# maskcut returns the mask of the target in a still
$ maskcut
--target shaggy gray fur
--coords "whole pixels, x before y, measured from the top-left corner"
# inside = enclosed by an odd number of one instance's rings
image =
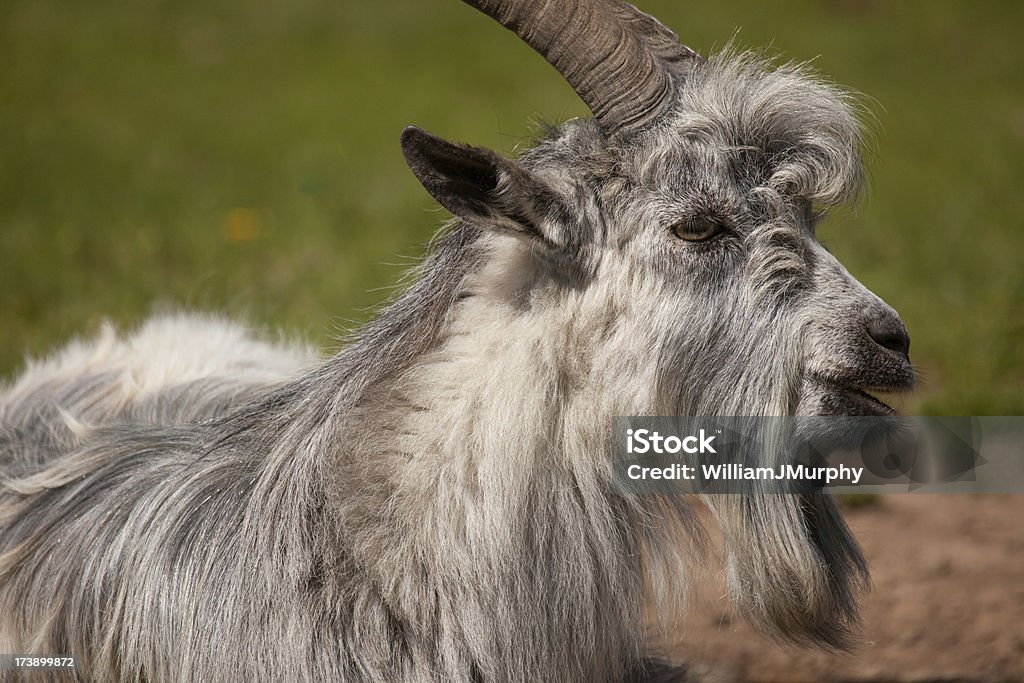
[[[126,390],[125,377],[145,374],[156,356],[127,348],[123,361],[99,363],[87,347],[35,370],[0,396],[0,651],[75,654],[85,681],[579,681],[671,680],[668,671],[645,656],[645,601],[679,598],[695,566],[709,562],[689,501],[670,497],[624,497],[611,485],[612,416],[642,414],[786,415],[849,412],[840,402],[846,388],[905,388],[913,379],[906,358],[870,338],[865,318],[896,314],[849,275],[814,238],[814,223],[824,210],[852,198],[861,182],[859,128],[846,95],[795,67],[776,69],[749,55],[723,54],[696,65],[669,118],[637,138],[612,143],[592,120],[569,121],[515,162],[456,147],[409,148],[421,176],[445,153],[492,165],[494,183],[436,241],[415,282],[335,356],[312,366],[299,354],[251,341],[219,365]],[[747,618],[779,638],[842,647],[856,621],[856,594],[866,581],[864,562],[828,495],[707,497],[725,533],[732,597]],[[670,226],[701,215],[724,224],[726,233],[708,242],[683,242]],[[178,341],[185,360],[227,328],[211,324]]]

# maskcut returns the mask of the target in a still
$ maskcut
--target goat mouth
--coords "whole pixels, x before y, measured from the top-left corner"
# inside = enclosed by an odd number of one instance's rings
[[[887,387],[857,386],[815,376],[812,380],[817,389],[819,414],[837,416],[892,416],[898,414],[897,410],[880,398],[877,394],[901,393],[905,390],[901,387]]]

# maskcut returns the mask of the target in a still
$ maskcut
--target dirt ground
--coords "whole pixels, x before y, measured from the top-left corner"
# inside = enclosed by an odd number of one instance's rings
[[[726,683],[752,682],[993,683],[1024,682],[1024,495],[983,496],[906,494],[879,496],[871,504],[848,511],[847,518],[870,563],[874,590],[864,600],[864,626],[858,650],[851,654],[831,654],[778,645],[752,630],[730,611],[722,582],[708,581],[693,603],[677,639],[665,647],[705,671],[704,679]]]

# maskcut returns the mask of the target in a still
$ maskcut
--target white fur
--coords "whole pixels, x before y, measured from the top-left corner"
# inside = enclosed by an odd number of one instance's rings
[[[38,360],[29,360],[25,370],[14,384],[4,392],[5,400],[0,403],[0,418],[5,405],[18,403],[18,399],[53,384],[65,384],[86,376],[109,374],[116,379],[107,387],[109,405],[120,407],[143,400],[170,386],[203,380],[220,379],[240,384],[271,385],[297,375],[317,361],[319,357],[311,347],[294,343],[273,344],[259,339],[243,325],[218,316],[193,313],[175,313],[153,317],[132,333],[119,335],[111,323],[105,322],[95,338],[75,340],[51,356]],[[73,413],[65,413],[65,423],[75,432],[83,428]]]

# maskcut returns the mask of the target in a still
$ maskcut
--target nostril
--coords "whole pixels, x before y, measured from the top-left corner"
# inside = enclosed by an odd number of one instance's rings
[[[868,333],[871,338],[884,348],[909,356],[910,341],[909,334],[905,326],[899,318],[894,316],[881,316],[871,320],[868,325]]]

